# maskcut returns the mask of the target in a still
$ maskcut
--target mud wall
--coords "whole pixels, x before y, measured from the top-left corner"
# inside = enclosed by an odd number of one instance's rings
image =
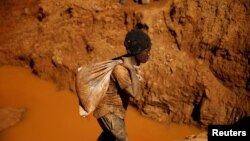
[[[140,101],[131,100],[133,104],[137,106],[143,115],[165,122],[172,121],[180,123],[201,125],[216,124],[227,124],[232,123],[246,116],[250,116],[250,80],[249,75],[250,69],[249,65],[250,51],[249,27],[250,17],[250,1],[246,0],[202,0],[164,0],[152,1],[147,5],[141,5],[128,0],[124,6],[120,5],[116,0],[102,0],[98,1],[84,0],[60,1],[38,0],[28,0],[21,2],[12,2],[4,0],[0,2],[0,14],[1,18],[0,29],[0,65],[16,65],[30,68],[39,77],[56,82],[61,89],[69,89],[75,92],[74,86],[75,70],[82,65],[109,59],[125,54],[123,43],[126,32],[135,26],[144,26],[152,39],[153,44],[150,61],[141,67],[145,83],[143,95]]]

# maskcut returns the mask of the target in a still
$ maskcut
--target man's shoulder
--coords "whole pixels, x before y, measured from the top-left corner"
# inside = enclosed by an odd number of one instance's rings
[[[121,64],[119,64],[115,66],[114,69],[116,71],[128,71],[127,68],[126,68]]]
[[[126,69],[123,65],[119,64],[117,65],[116,65],[113,71],[113,74],[114,72],[115,76],[122,75],[128,75],[129,73],[127,69],[127,67]]]
[[[131,80],[129,72],[123,65],[116,65],[113,71],[113,75],[112,75],[115,80],[116,81],[117,81],[121,89],[123,89],[129,86],[130,84],[131,86]]]

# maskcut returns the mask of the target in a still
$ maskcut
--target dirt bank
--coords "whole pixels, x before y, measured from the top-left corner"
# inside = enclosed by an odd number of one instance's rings
[[[61,89],[69,89],[74,91],[75,70],[82,65],[109,59],[125,54],[123,43],[125,33],[134,26],[146,26],[153,43],[150,61],[142,67],[143,76],[146,82],[143,97],[140,101],[133,101],[143,115],[148,116],[160,121],[172,121],[180,123],[201,125],[216,124],[227,124],[232,123],[246,116],[250,116],[250,68],[249,64],[250,52],[249,26],[250,18],[250,0],[205,0],[201,1],[197,0],[190,1],[186,0],[163,0],[153,1],[147,5],[138,5],[131,0],[127,0],[124,6],[120,5],[117,0],[101,0],[97,1],[87,0],[58,1],[40,0],[29,0],[12,2],[7,0],[1,0],[0,5],[0,65],[16,65],[30,68],[34,73],[42,78],[56,82]]]

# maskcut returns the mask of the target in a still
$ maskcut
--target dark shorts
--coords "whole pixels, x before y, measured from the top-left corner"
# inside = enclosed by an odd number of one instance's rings
[[[125,129],[125,123],[124,119],[122,119],[114,114],[106,114],[106,115],[97,119],[99,124],[101,127],[103,131],[99,137],[98,136],[98,141],[128,141],[127,133]]]

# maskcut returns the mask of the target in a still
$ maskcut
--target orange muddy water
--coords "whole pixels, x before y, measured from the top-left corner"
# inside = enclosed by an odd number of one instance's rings
[[[69,91],[59,91],[53,83],[42,80],[32,74],[30,70],[18,67],[6,66],[0,68],[0,107],[25,107],[27,111],[25,113],[22,121],[0,133],[0,140],[3,141],[74,141],[95,141],[101,132],[101,130],[94,117],[82,118],[78,115],[78,110],[77,99],[75,95]],[[142,116],[133,108],[129,107],[126,120],[128,135],[130,141],[170,141],[183,138],[188,135],[197,134],[203,131],[193,127],[183,125],[159,123]]]

